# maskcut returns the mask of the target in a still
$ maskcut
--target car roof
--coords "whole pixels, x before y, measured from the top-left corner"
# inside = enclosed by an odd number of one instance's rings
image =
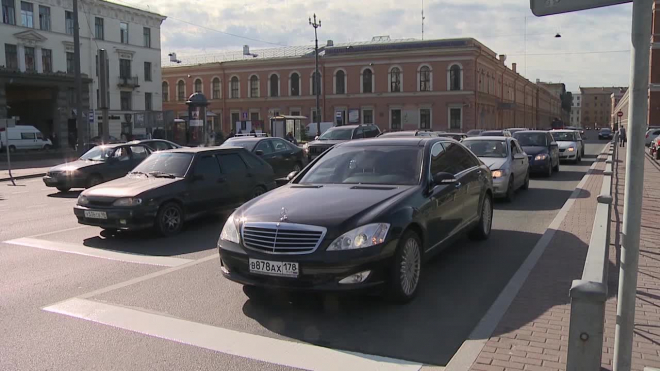
[[[545,130],[524,130],[522,131],[517,131],[515,134],[535,133],[550,133],[549,131]]]
[[[244,150],[244,148],[236,146],[219,147],[215,146],[213,147],[186,147],[173,149],[164,151],[170,153],[190,153],[194,154],[197,153],[210,152],[227,151],[240,150]]]
[[[258,137],[250,136],[247,136],[243,137],[234,137],[230,138],[231,140],[231,142],[243,142],[254,141],[258,141],[266,139],[270,139],[275,138],[281,139],[283,138],[275,137]]]
[[[563,129],[559,130],[554,130],[551,132],[558,132],[563,133],[561,132],[570,133],[576,132],[579,130],[569,129]]]
[[[339,128],[354,129],[360,126],[369,126],[372,124],[366,124],[362,125],[349,125],[335,126],[327,129],[330,130]]]
[[[479,136],[475,137],[470,137],[463,140],[466,141],[472,141],[497,140],[507,140],[514,139],[516,138],[501,136]]]
[[[139,144],[140,143],[128,143],[124,142],[122,143],[112,143],[97,145],[92,148],[100,147],[109,148],[114,148],[122,146],[127,146]]]
[[[362,139],[344,142],[339,145],[344,146],[355,147],[366,146],[416,146],[423,147],[429,142],[441,141],[444,142],[450,141],[459,143],[450,138],[433,137],[405,136],[407,137],[387,137],[381,138],[381,137]]]

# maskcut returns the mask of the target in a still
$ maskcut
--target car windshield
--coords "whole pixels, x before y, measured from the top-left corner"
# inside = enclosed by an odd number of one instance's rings
[[[339,147],[332,149],[313,166],[298,183],[303,184],[356,184],[411,185],[418,184],[420,180],[421,165],[423,149],[415,146],[370,146],[356,147],[351,146],[347,147]]]
[[[234,139],[236,140],[226,141],[219,147],[236,147],[236,146],[244,148],[249,151],[252,151],[254,148],[259,142],[260,141],[252,140],[248,140]]]
[[[479,135],[481,132],[481,130],[471,130],[466,133],[469,136]]]
[[[547,133],[526,133],[518,132],[513,135],[513,137],[518,140],[518,141],[521,146],[532,146],[547,147],[548,143],[547,142]]]
[[[116,148],[112,148],[101,146],[96,146],[91,149],[81,156],[80,160],[95,161],[105,161],[111,156],[115,149]]]
[[[611,129],[607,128],[603,128],[605,129],[602,129],[599,131],[604,132],[611,132]]]
[[[462,143],[471,150],[475,155],[479,157],[502,158],[507,158],[507,147],[505,141],[495,140],[467,140]]]
[[[480,136],[503,136],[504,134],[504,132],[502,131],[485,131],[480,133]]]
[[[557,141],[576,141],[577,139],[576,134],[572,132],[553,132],[552,135],[556,142]]]
[[[321,135],[319,139],[322,140],[349,140],[352,138],[353,128],[331,128]]]
[[[168,174],[177,177],[181,177],[185,176],[193,157],[192,153],[161,152],[157,152],[148,157],[141,163],[137,167],[133,169],[132,173],[153,174]]]
[[[417,132],[413,132],[405,131],[407,132],[402,131],[400,132],[394,132],[384,133],[379,136],[380,137],[408,137],[415,136]],[[416,135],[423,136],[424,136],[422,132]],[[430,135],[425,135],[428,136]]]

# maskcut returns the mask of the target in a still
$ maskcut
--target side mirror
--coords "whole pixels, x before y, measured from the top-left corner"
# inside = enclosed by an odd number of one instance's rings
[[[258,156],[263,156],[264,153],[263,150],[256,150],[255,153]]]
[[[453,174],[445,172],[438,172],[440,173],[436,173],[433,177],[433,186],[435,186],[453,184],[457,182],[457,180]]]
[[[550,143],[550,147],[552,148],[554,147],[558,147],[558,143],[553,141],[553,142]]]
[[[204,175],[202,174],[195,174],[192,176],[192,180],[193,182],[197,181],[201,181],[205,179]]]
[[[291,181],[298,173],[298,171],[294,171],[290,172],[287,176],[287,180]]]
[[[526,156],[524,154],[518,153],[519,154],[515,154],[513,158],[516,159],[524,159]]]

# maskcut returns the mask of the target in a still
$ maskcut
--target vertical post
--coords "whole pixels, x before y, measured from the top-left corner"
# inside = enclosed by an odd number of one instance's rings
[[[4,119],[5,123],[6,146],[7,160],[8,170],[9,176],[13,186],[16,186],[16,184],[12,174],[11,167],[10,153],[9,140],[9,135],[8,131],[9,125],[9,120],[11,119]]]
[[[644,132],[648,116],[649,62],[653,0],[633,0],[631,67],[630,97],[627,152],[624,203],[623,230],[621,241],[621,259],[619,279],[615,340],[614,371],[628,371],[631,367],[632,342],[635,312],[635,307],[638,267],[644,168]]]
[[[102,121],[101,126],[102,142],[106,144],[109,140],[109,126],[108,111],[109,107],[108,102],[108,89],[109,85],[108,76],[108,68],[107,51],[104,49],[98,49],[98,55],[99,87],[99,107],[102,112]]]
[[[309,20],[309,24],[314,27],[315,33],[315,65],[314,84],[316,88],[316,112],[317,136],[321,136],[320,129],[321,131],[320,120],[320,88],[319,65],[318,41],[317,30],[321,25],[321,21],[319,18],[318,23],[315,13],[313,16],[313,22],[311,17]]]
[[[80,59],[81,57],[80,45],[79,24],[78,0],[73,0],[73,15],[74,27],[73,31],[74,45],[74,68],[75,78],[76,102],[76,111],[77,143],[77,148],[82,150],[85,141],[86,127],[83,123],[84,118],[82,110],[82,90],[81,67]]]

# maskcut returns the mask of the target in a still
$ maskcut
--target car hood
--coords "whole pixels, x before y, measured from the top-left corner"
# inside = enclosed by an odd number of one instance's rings
[[[89,197],[112,197],[116,198],[125,197],[135,197],[145,192],[174,183],[184,180],[181,178],[160,178],[140,176],[133,175],[129,175],[94,187],[84,191],[82,194]]]
[[[104,165],[106,163],[99,161],[95,161],[77,160],[72,162],[61,164],[53,167],[49,169],[49,172],[58,172],[65,171],[78,170],[86,168],[96,167]]]
[[[524,152],[528,155],[535,156],[539,154],[548,153],[548,149],[546,147],[538,146],[523,146],[522,148]]]
[[[560,149],[564,149],[568,148],[572,146],[577,148],[577,143],[573,141],[559,141],[557,142]]]
[[[507,162],[507,158],[499,158],[483,157],[479,157],[480,160],[485,164],[492,170],[497,170],[503,168]]]
[[[377,186],[332,184],[320,186],[307,186],[295,184],[288,184],[247,203],[237,210],[237,216],[249,222],[281,222],[283,211],[287,216],[286,222],[322,226],[331,229],[342,226],[377,208],[390,206],[397,197],[414,188],[414,186]]]

